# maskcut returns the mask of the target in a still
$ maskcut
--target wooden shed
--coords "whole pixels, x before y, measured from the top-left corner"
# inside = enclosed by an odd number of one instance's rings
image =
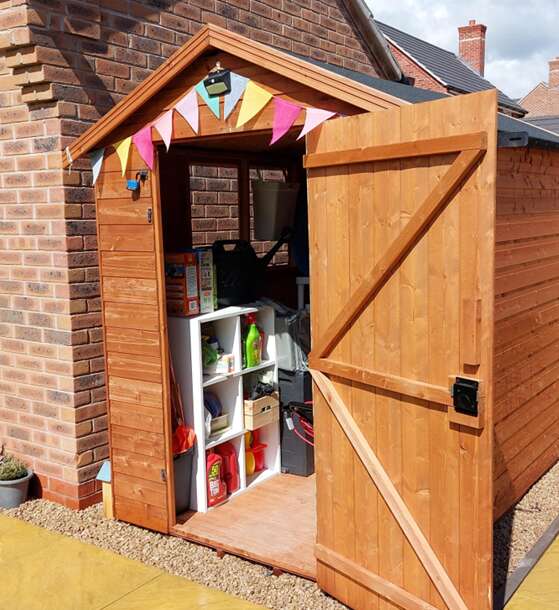
[[[193,540],[316,580],[323,589],[352,608],[483,610],[492,608],[492,524],[559,458],[557,396],[559,349],[559,137],[498,114],[495,91],[417,103],[419,91],[309,62],[208,25],[70,147],[65,164],[103,146],[106,155],[96,187],[99,260],[102,294],[114,506],[117,519]],[[165,299],[164,252],[191,244],[187,164],[219,162],[238,171],[239,235],[250,240],[250,167],[280,167],[307,180],[312,343],[310,362],[314,383],[316,479],[278,474],[206,513],[176,514],[171,435],[169,336]],[[217,61],[283,99],[339,113],[298,141],[302,117],[279,143],[270,148],[272,107],[237,129],[238,106],[226,120],[216,118],[202,101],[198,134],[175,112],[171,148],[167,153],[157,132],[155,165],[136,193],[127,190],[125,178],[134,179],[147,165],[133,147],[124,179],[113,144],[133,134],[168,109],[206,75]],[[267,290],[276,297],[290,278],[289,266],[269,271]]]

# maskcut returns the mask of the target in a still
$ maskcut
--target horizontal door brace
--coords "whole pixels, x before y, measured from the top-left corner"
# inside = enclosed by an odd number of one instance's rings
[[[453,407],[453,402],[449,388],[395,375],[374,371],[328,359],[313,359],[309,359],[309,368],[342,378],[347,379],[380,389],[440,404],[449,407]]]
[[[476,132],[475,133],[420,140],[409,141],[392,144],[372,146],[361,148],[319,153],[312,153],[304,156],[304,167],[307,169],[338,166],[352,164],[423,157],[432,155],[457,153],[468,150],[476,150],[485,151],[487,147],[487,132]]]

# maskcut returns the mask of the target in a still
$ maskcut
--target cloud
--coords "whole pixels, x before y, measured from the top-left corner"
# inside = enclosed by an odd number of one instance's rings
[[[541,81],[547,81],[549,59],[559,55],[559,39],[556,34],[559,21],[559,2],[555,0],[526,0],[522,3],[505,0],[471,0],[467,4],[461,0],[398,0],[367,0],[375,17],[381,21],[434,44],[455,52],[458,46],[457,28],[472,19],[487,25],[486,64],[485,77],[511,97],[521,97]]]

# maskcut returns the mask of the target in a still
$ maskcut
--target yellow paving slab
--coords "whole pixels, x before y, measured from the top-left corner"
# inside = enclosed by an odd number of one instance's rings
[[[42,528],[35,528],[33,535],[30,535],[31,530],[29,524],[0,515],[0,571],[13,560],[33,553],[37,553],[53,544],[60,539],[57,535]]]
[[[520,586],[506,606],[506,610],[559,610],[559,538],[556,538]]]
[[[126,595],[120,600],[109,605],[105,610],[145,610],[151,608],[159,610],[174,610],[196,608],[200,608],[204,610],[256,610],[260,607],[245,601],[235,598],[226,594],[197,584],[182,578],[165,573],[134,591]]]
[[[199,608],[207,610],[258,610],[257,606],[215,590],[197,584],[182,578],[172,576],[161,570],[79,541],[0,514],[0,609],[16,610],[189,610]]]

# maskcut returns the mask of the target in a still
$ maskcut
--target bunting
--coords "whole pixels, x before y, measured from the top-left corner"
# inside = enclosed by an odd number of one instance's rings
[[[113,145],[118,156],[121,164],[122,174],[124,176],[126,169],[132,139],[131,135]]]
[[[151,122],[135,134],[132,138],[132,140],[142,158],[150,169],[153,170],[154,164],[154,147],[152,139],[152,126]]]
[[[248,83],[249,79],[240,75],[231,72],[231,91],[225,95],[224,102],[224,119],[227,119],[245,91]]]
[[[316,127],[322,123],[336,114],[335,112],[316,108],[307,108],[306,111],[305,123],[301,132],[297,138],[299,140]]]
[[[305,118],[303,128],[296,139],[300,139],[316,127],[336,114],[335,112],[317,108],[306,108],[274,96],[267,90],[242,75],[231,73],[231,91],[224,96],[224,120],[229,117],[242,97],[242,101],[236,126],[241,127],[263,110],[273,97],[274,105],[271,145],[277,142],[292,128],[304,108]],[[220,119],[220,98],[209,96],[201,80],[197,85],[185,95],[170,109],[134,134],[113,144],[115,150],[119,158],[123,176],[125,173],[128,161],[131,143],[133,142],[142,158],[149,168],[153,171],[155,154],[151,130],[153,126],[160,135],[168,152],[173,136],[173,111],[176,110],[187,122],[195,133],[199,134],[199,109],[198,96],[200,96],[216,117]],[[93,184],[98,180],[104,156],[104,149],[102,148],[90,152],[93,174]]]
[[[287,133],[294,123],[302,110],[302,107],[275,96],[274,101],[274,113],[272,133],[271,146]]]
[[[238,118],[236,128],[240,127],[249,121],[266,106],[273,96],[270,92],[264,89],[252,81],[249,81],[245,90]]]
[[[92,167],[93,179],[92,184],[95,184],[99,176],[101,170],[104,154],[105,148],[102,148],[91,151],[89,155],[91,162]]]
[[[165,143],[166,149],[168,151],[171,143],[173,128],[173,109],[171,109],[154,121],[153,126],[158,132]]]
[[[210,97],[202,81],[200,81],[195,87],[196,91],[210,109],[215,116],[219,119],[220,117],[220,97]]]
[[[199,111],[196,90],[193,89],[183,97],[175,106],[175,110],[180,113],[182,117],[186,120],[194,132],[197,134],[199,127]]]

